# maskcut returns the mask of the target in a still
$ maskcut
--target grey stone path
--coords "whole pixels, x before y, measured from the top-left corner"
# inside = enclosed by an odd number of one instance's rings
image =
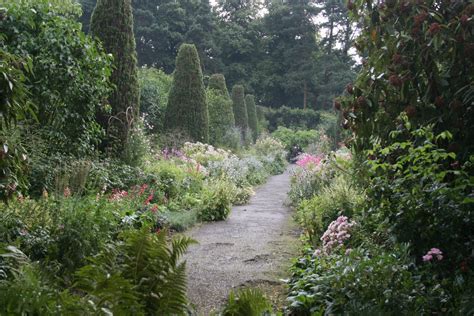
[[[290,181],[290,176],[288,171],[283,174],[271,177],[267,183],[256,190],[255,194],[247,205],[234,207],[229,218],[225,221],[203,224],[185,233],[199,242],[200,244],[191,246],[186,255],[188,280],[188,296],[190,301],[195,307],[199,315],[209,315],[212,311],[216,311],[226,299],[231,289],[241,286],[262,284],[279,285],[279,279],[286,276],[286,271],[298,248],[298,233],[292,220],[291,210],[284,205],[289,187]]]

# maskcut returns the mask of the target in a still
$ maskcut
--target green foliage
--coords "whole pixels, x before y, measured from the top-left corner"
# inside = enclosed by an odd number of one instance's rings
[[[328,255],[313,256],[309,253],[292,267],[292,277],[290,281],[289,314],[294,315],[315,315],[348,313],[349,314],[381,314],[388,315],[409,314],[430,314],[447,310],[446,301],[449,297],[445,287],[437,279],[430,280],[430,276],[415,268],[407,246],[402,246],[389,251],[375,247],[354,249],[347,255],[343,253]]]
[[[152,133],[164,132],[164,120],[166,108],[168,101],[168,96],[172,82],[172,76],[167,75],[162,71],[155,68],[144,68],[139,69],[138,76],[139,74],[140,92],[140,110],[149,128]]]
[[[2,96],[0,107],[0,154],[1,158],[0,163],[0,200],[6,200],[13,192],[18,187],[23,190],[27,185],[26,170],[26,152],[21,143],[21,140],[15,127],[17,123],[25,120],[29,113],[34,113],[34,107],[29,100],[29,95],[25,83],[27,74],[31,72],[31,59],[27,59],[23,61],[18,57],[8,53],[0,47],[0,93]]]
[[[102,126],[107,129],[107,145],[113,157],[131,161],[131,157],[127,156],[130,152],[127,148],[135,124],[139,115],[140,95],[137,66],[135,41],[133,30],[133,21],[131,0],[98,0],[92,15],[90,28],[91,34],[102,41],[105,51],[113,56],[113,70],[110,79],[115,88],[108,100],[111,107],[110,117],[103,112],[98,114],[98,120]]]
[[[82,33],[80,24],[75,21],[80,8],[69,1],[27,1],[8,1],[4,4],[6,10],[2,14],[5,18],[0,21],[0,27],[3,33],[2,49],[18,56],[26,62],[29,58],[31,62],[27,72],[23,72],[25,87],[27,87],[31,103],[37,106],[36,116],[38,120],[29,122],[26,128],[34,130],[42,130],[49,144],[48,152],[52,153],[59,152],[84,156],[90,156],[97,150],[97,146],[105,131],[95,122],[95,114],[102,106],[102,102],[111,90],[108,81],[111,72],[110,59],[103,51],[98,43]],[[36,117],[29,114],[27,118]]]
[[[209,136],[209,118],[205,92],[199,57],[196,50],[195,46],[191,44],[183,44],[180,48],[176,61],[176,69],[174,73],[172,87],[169,95],[165,118],[165,128],[168,130],[182,130],[189,134],[194,141],[208,142]]]
[[[217,90],[209,88],[207,92],[207,101],[209,112],[209,142],[214,145],[226,146],[232,148],[232,142],[227,141],[228,134],[235,126],[234,114],[232,108],[232,102],[228,96],[227,97],[223,95]]]
[[[85,312],[91,313],[92,312],[87,305],[82,304],[79,297],[71,295],[67,290],[62,292],[55,289],[51,281],[42,272],[39,264],[31,262],[26,255],[13,245],[0,249],[0,314],[34,314],[36,315],[65,313],[69,315],[80,315]]]
[[[125,231],[120,235],[121,242],[117,242],[110,247],[91,259],[91,263],[78,271],[76,287],[85,293],[85,297],[94,303],[96,309],[105,309],[114,313],[140,314],[138,315],[152,314],[158,311],[164,314],[185,314],[187,309],[185,262],[180,262],[180,258],[194,241],[186,237],[174,238],[168,245],[166,230],[156,233],[151,233],[148,227],[144,226],[142,229]]]
[[[225,78],[223,74],[214,74],[209,78],[208,89],[211,90],[216,90],[222,95],[227,98],[230,98],[226,83]]]
[[[270,303],[260,290],[251,288],[244,288],[246,289],[241,289],[235,292],[231,291],[227,302],[222,312],[222,316],[257,316],[268,315],[272,312],[272,307]]]
[[[316,35],[316,27],[312,19],[316,14],[316,9],[309,0],[304,1],[272,2],[268,5],[268,12],[263,21],[264,32],[268,38],[266,57],[264,63],[263,89],[266,93],[263,102],[275,107],[287,104],[295,105],[306,109],[308,105],[308,96],[316,94],[312,83],[316,67],[314,54],[317,50]]]
[[[277,109],[265,108],[264,111],[265,118],[268,120],[268,128],[269,132],[273,132],[280,126],[293,129],[313,129],[317,127],[320,122],[320,114],[315,111],[310,109],[306,110],[300,109],[294,109],[284,106]]]
[[[360,208],[364,201],[362,193],[354,187],[346,177],[339,175],[331,181],[329,185],[322,187],[318,194],[309,199],[301,201],[297,207],[297,212],[295,216],[296,220],[303,229],[310,242],[314,245],[321,243],[319,239],[331,222],[337,219],[337,217],[343,215],[351,218]]]
[[[72,198],[68,199],[44,199],[39,201],[27,200],[11,203],[7,206],[2,204],[2,223],[1,228],[2,242],[19,243],[23,252],[32,260],[42,260],[55,266],[56,272],[66,276],[85,263],[85,258],[99,251],[104,243],[112,237],[117,218],[110,211],[104,212],[104,203],[92,199],[78,200]]]
[[[374,150],[367,152],[373,158],[367,162],[369,166],[370,183],[368,192],[372,208],[378,210],[375,214],[367,210],[367,216],[376,222],[388,225],[391,234],[400,242],[410,242],[413,246],[413,252],[419,258],[434,246],[441,249],[449,250],[450,254],[444,261],[455,265],[469,257],[474,240],[470,232],[474,226],[474,217],[472,193],[474,186],[472,175],[474,157],[462,164],[455,153],[444,150],[439,144],[451,140],[452,136],[448,131],[435,136],[431,127],[410,130],[409,125],[405,131],[392,131],[393,143],[386,147],[375,145]]]
[[[248,125],[251,131],[252,138],[254,143],[258,137],[258,123],[256,110],[255,99],[253,95],[246,95],[245,97],[245,101],[248,117]]]
[[[232,89],[232,95],[233,109],[236,127],[241,128],[242,138],[245,139],[245,135],[248,127],[248,116],[247,109],[245,101],[244,87],[241,85],[235,85]]]
[[[225,181],[216,180],[208,183],[204,187],[202,195],[202,207],[201,211],[199,215],[202,220],[209,221],[225,220],[230,213],[231,209],[235,196],[235,188],[232,183]]]
[[[294,130],[287,128],[283,126],[279,126],[272,134],[272,136],[279,140],[284,144],[286,149],[289,150],[294,147],[297,146],[304,149],[309,145],[318,141],[320,137],[320,133],[316,130]]]
[[[368,56],[354,84],[347,89],[349,95],[338,104],[345,120],[344,126],[356,133],[352,145],[358,150],[370,149],[374,139],[379,139],[385,145],[392,143],[389,133],[400,125],[397,119],[401,112],[406,112],[413,126],[418,127],[434,122],[434,133],[449,131],[453,136],[452,142],[443,145],[460,155],[462,161],[468,160],[473,148],[474,115],[472,104],[474,97],[473,83],[474,78],[472,44],[474,38],[472,14],[474,5],[469,1],[461,1],[455,5],[448,5],[440,0],[431,0],[406,4],[402,1],[394,1],[372,5],[363,1],[355,1],[352,12],[355,18],[362,22],[361,33],[355,45],[362,55]]]

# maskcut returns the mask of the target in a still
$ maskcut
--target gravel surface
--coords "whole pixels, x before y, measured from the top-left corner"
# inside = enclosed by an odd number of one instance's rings
[[[208,315],[213,311],[217,311],[225,301],[231,289],[243,286],[253,286],[270,289],[269,292],[282,291],[283,287],[280,279],[285,277],[292,257],[296,255],[299,243],[298,239],[299,233],[292,219],[291,210],[284,205],[286,200],[290,182],[289,170],[281,175],[271,177],[267,183],[256,190],[256,194],[252,198],[248,205],[234,207],[229,218],[225,221],[201,224],[185,234],[199,241],[199,244],[191,246],[186,255],[188,280],[188,296],[198,315]],[[276,304],[275,299],[270,292],[270,299]]]

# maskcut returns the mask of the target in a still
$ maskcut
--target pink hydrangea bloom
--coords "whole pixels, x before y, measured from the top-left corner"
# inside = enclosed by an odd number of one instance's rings
[[[426,262],[431,261],[435,259],[439,261],[443,259],[443,254],[441,250],[437,248],[431,248],[427,253],[426,255],[422,256],[423,261]]]
[[[331,222],[326,231],[321,238],[321,240],[323,243],[323,249],[325,253],[329,253],[336,248],[343,244],[346,240],[350,238],[351,235],[349,234],[354,224],[353,222],[349,222],[348,218],[345,216],[339,216],[335,221]]]

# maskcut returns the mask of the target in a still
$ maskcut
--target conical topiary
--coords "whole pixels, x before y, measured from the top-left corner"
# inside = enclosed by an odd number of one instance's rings
[[[228,90],[226,85],[225,78],[223,74],[214,74],[209,78],[208,89],[212,89],[218,91],[224,96],[228,98],[230,98]]]
[[[173,77],[173,82],[168,99],[168,104],[165,115],[165,129],[170,130],[180,130],[186,133],[195,141],[208,143],[209,125],[208,110],[206,102],[206,97],[199,57],[196,48],[193,44],[182,44],[179,50],[176,60],[176,68]]]
[[[210,143],[214,145],[227,146],[224,140],[227,133],[235,127],[235,122],[232,104],[225,82],[225,77],[221,74],[215,74],[210,77],[208,88],[207,98],[209,113],[209,137]]]
[[[256,109],[255,100],[253,95],[246,95],[245,97],[245,101],[247,110],[248,118],[248,124],[252,134],[253,141],[256,141],[258,134],[258,123]]]
[[[248,127],[248,116],[245,102],[244,91],[244,87],[241,85],[235,85],[232,90],[232,98],[234,115],[235,119],[235,123],[236,127],[240,128],[242,132],[243,137],[245,140],[245,134]]]
[[[138,79],[136,50],[133,29],[133,17],[132,13],[131,0],[98,0],[92,15],[90,28],[92,35],[98,37],[102,42],[106,52],[112,54],[114,59],[113,63],[114,67],[110,80],[115,85],[115,89],[109,98],[109,102],[112,108],[110,118],[102,113],[98,113],[98,120],[101,125],[108,130],[108,147],[113,143],[112,154],[120,158],[124,158],[124,154],[128,149],[128,145],[133,121],[139,115],[139,101],[140,93]]]

